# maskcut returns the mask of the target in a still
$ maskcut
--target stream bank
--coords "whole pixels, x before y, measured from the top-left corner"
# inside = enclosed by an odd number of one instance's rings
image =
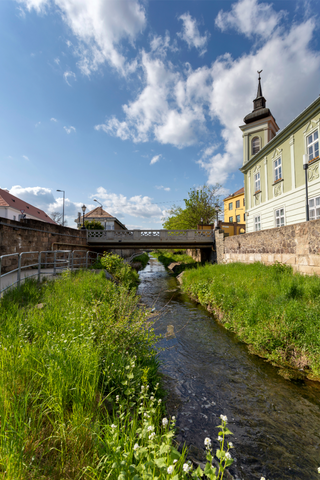
[[[158,312],[159,316],[155,325],[156,333],[164,335],[158,344],[162,373],[170,378],[175,401],[178,431],[177,440],[188,445],[193,453],[204,449],[204,437],[212,438],[214,449],[218,446],[216,439],[220,413],[227,416],[234,436],[232,440],[235,447],[231,455],[237,459],[229,470],[235,479],[248,480],[260,479],[263,475],[268,480],[278,480],[318,479],[317,469],[320,463],[320,385],[313,382],[290,382],[279,376],[276,368],[250,352],[234,333],[227,330],[214,320],[204,307],[194,302],[178,288],[176,279],[168,274],[163,266],[152,257],[149,264],[140,274],[138,293],[144,303]]]

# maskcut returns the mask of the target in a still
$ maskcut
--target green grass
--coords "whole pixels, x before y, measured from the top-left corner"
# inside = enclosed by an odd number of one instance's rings
[[[320,377],[320,279],[316,276],[303,276],[299,274],[293,274],[291,267],[280,264],[266,266],[260,263],[249,264],[234,263],[226,265],[208,265],[184,272],[183,287],[184,291],[196,298],[201,304],[209,307],[221,314],[222,322],[226,328],[235,332],[246,343],[252,345],[255,350],[272,361],[312,371],[316,376]]]
[[[164,411],[161,401],[157,358],[153,346],[156,340],[148,318],[148,311],[137,307],[138,297],[124,285],[117,285],[105,279],[103,274],[88,271],[75,274],[66,272],[58,279],[41,284],[28,280],[22,287],[9,291],[0,302],[0,478],[14,480],[114,479],[173,478],[167,474],[167,467],[177,460],[174,469],[179,478],[186,478],[181,468],[185,457],[175,450],[173,442],[173,421],[163,426],[161,422]],[[122,273],[125,283],[128,278]]]
[[[133,262],[141,262],[142,268],[145,268],[148,263],[149,259],[149,255],[145,252],[140,255],[136,257],[134,257]]]
[[[179,274],[186,269],[193,268],[198,265],[192,257],[184,253],[176,253],[172,250],[157,250],[153,252],[152,251],[152,255],[158,259],[166,268],[172,263],[177,262],[181,262],[180,267],[175,270],[175,274]]]

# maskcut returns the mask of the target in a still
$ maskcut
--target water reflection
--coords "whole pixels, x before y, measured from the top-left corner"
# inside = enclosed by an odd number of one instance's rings
[[[261,359],[249,353],[246,346],[239,342],[235,336],[221,327],[204,308],[196,304],[178,290],[175,278],[168,275],[162,265],[155,259],[150,259],[150,264],[140,273],[141,283],[138,290],[143,302],[162,313],[155,326],[156,332],[164,335],[158,346],[165,349],[159,353],[162,363],[162,372],[174,380],[175,392],[182,401],[176,416],[179,429],[178,440],[202,449],[205,435],[216,440],[220,413],[227,415],[234,436],[232,440],[236,448],[231,452],[237,460],[230,471],[236,479],[250,480],[259,479],[263,476],[269,480],[320,479],[316,469],[320,464],[320,385],[311,382],[304,384],[295,384],[280,377],[275,368]]]

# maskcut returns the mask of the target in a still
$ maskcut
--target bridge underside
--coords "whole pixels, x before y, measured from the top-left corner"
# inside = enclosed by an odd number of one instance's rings
[[[89,245],[95,248],[104,249],[114,248],[121,249],[119,248],[142,249],[146,249],[150,250],[157,249],[193,249],[204,249],[213,247],[213,242],[203,243],[199,243],[192,242],[186,243],[180,242],[176,244],[163,242],[152,242],[148,241],[144,242],[140,242],[137,244],[132,243],[123,241],[118,241],[114,242],[98,243],[96,242],[92,243],[88,242]]]

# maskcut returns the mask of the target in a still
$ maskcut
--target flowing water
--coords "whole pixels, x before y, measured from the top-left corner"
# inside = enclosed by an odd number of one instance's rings
[[[217,436],[220,413],[228,416],[230,430],[235,434],[231,439],[235,447],[231,452],[236,460],[230,470],[235,479],[248,480],[259,479],[263,476],[269,480],[320,479],[317,469],[320,463],[320,384],[310,382],[302,383],[293,383],[279,376],[278,369],[256,356],[249,353],[247,347],[238,341],[235,335],[226,330],[202,307],[191,300],[177,288],[177,282],[156,259],[151,258],[150,263],[140,274],[141,283],[138,290],[143,302],[161,312],[155,324],[155,332],[165,335],[158,345],[163,349],[159,354],[162,363],[161,371],[172,380],[173,393],[180,399],[176,414],[179,442],[194,446],[193,451],[204,448],[203,441],[208,435],[213,441],[214,448],[218,447]]]

